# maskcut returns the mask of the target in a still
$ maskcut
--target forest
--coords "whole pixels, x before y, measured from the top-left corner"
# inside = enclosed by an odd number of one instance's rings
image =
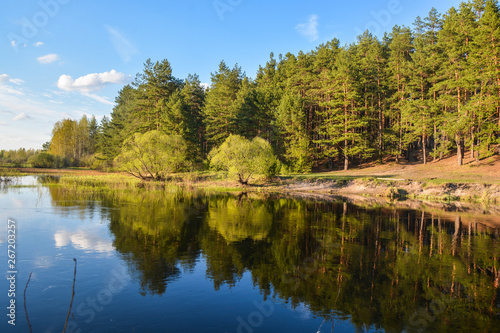
[[[190,162],[188,168],[204,168],[211,149],[218,148],[231,134],[250,139],[260,137],[270,144],[283,172],[309,172],[313,169],[345,169],[369,161],[418,161],[424,164],[456,153],[458,166],[462,165],[465,154],[478,161],[494,154],[500,142],[500,10],[496,0],[472,0],[450,9],[443,15],[433,8],[425,18],[417,17],[412,27],[395,26],[380,40],[368,31],[357,37],[355,44],[343,45],[336,38],[307,52],[281,54],[276,57],[272,52],[266,64],[259,66],[255,79],[249,78],[238,64],[231,67],[223,61],[212,75],[209,88],[204,88],[197,75],[190,75],[184,80],[174,77],[172,67],[168,60],[154,61],[148,59],[134,81],[119,91],[112,113],[98,124],[95,119],[62,120],[55,125],[51,141],[45,145],[44,158],[68,165],[83,165],[104,169],[119,167],[119,157],[130,143],[153,131],[175,139],[167,142],[183,143],[184,158]]]

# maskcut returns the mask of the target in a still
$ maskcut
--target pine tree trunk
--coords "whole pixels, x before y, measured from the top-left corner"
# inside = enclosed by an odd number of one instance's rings
[[[499,128],[500,126],[500,106],[497,106],[498,124]],[[497,86],[500,88],[500,78],[497,77]],[[495,65],[497,65],[498,61],[497,57],[495,57]],[[500,100],[500,89],[498,91],[498,97]],[[498,67],[496,68],[497,72],[498,74],[499,72]]]
[[[383,120],[381,104],[379,101],[379,130],[378,141],[380,159],[382,159],[383,152],[382,141],[382,136]]]
[[[458,166],[462,166],[463,164],[463,153],[462,140],[457,133],[456,137],[457,151],[457,164]]]
[[[399,115],[399,137],[398,150],[398,154],[401,155],[403,150],[402,147],[403,147],[402,140],[402,122],[401,115]]]
[[[345,137],[347,137],[348,127],[348,123],[347,125],[348,119],[348,111],[347,107],[346,98],[344,97],[344,133]],[[347,171],[348,169],[349,164],[348,163],[348,156],[347,152],[348,148],[348,142],[346,138],[344,141],[344,170]],[[346,95],[346,90],[344,90],[344,96]]]
[[[477,163],[479,163],[480,155],[480,151],[478,148],[476,154],[475,159]],[[480,143],[478,140],[477,148],[478,146],[479,148]]]
[[[329,157],[328,160],[328,167],[330,170],[333,169],[334,164],[334,160],[333,157]]]
[[[424,133],[422,136],[423,153],[423,162],[425,166],[427,162],[426,155],[426,138]]]
[[[475,138],[474,133],[474,128],[472,128],[471,133],[471,159],[474,159],[475,157],[475,144],[474,142]]]
[[[437,156],[435,155],[437,148],[437,127],[438,126],[434,125],[434,139],[433,148],[434,146],[433,151],[434,155],[433,160],[434,162],[437,158]]]

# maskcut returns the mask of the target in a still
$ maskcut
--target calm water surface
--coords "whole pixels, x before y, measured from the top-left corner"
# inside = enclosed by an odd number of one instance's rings
[[[460,214],[358,207],[338,200],[327,202],[227,195],[205,196],[183,191],[157,196],[145,192],[107,194],[74,194],[70,189],[43,186],[34,177],[26,177],[16,183],[32,186],[0,186],[0,216],[3,230],[0,235],[1,269],[7,276],[7,219],[15,219],[17,228],[16,243],[17,283],[16,288],[16,327],[9,325],[7,314],[9,282],[5,278],[0,282],[3,310],[0,332],[29,332],[23,305],[23,291],[30,273],[32,277],[26,292],[26,303],[33,332],[62,332],[71,298],[74,264],[73,258],[77,258],[76,292],[67,332],[430,332],[500,332],[500,249],[499,230],[488,226],[478,217]]]

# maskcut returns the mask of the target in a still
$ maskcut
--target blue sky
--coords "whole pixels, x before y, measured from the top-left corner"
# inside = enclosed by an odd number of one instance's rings
[[[264,65],[272,51],[276,54],[311,50],[321,43],[337,38],[344,44],[355,42],[355,36],[368,29],[380,37],[395,25],[410,25],[418,15],[425,17],[433,6],[443,13],[453,6],[458,6],[461,1],[399,0],[344,1],[336,0],[285,1],[241,0],[146,0],[140,1],[120,0],[2,0],[0,15],[0,149],[37,148],[50,139],[53,125],[63,118],[79,119],[83,115],[94,115],[99,119],[111,113],[117,92],[140,72],[146,59],[158,60],[169,59],[175,76],[183,79],[189,74],[199,74],[201,82],[210,83],[210,73],[216,71],[222,59],[231,67],[237,62],[249,77],[254,77],[259,65]]]

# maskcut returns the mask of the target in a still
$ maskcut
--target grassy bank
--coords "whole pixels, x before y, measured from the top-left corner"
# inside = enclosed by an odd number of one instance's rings
[[[222,172],[205,171],[175,174],[170,176],[166,182],[159,183],[142,181],[125,173],[108,173],[85,169],[54,169],[0,168],[0,176],[45,175],[58,176],[58,182],[49,185],[68,187],[77,192],[88,191],[129,191],[142,189],[150,191],[173,191],[179,188],[195,189],[210,192],[250,192],[298,194],[316,194],[342,195],[353,194],[357,195],[395,199],[405,198],[432,201],[459,201],[492,204],[500,204],[500,160],[498,156],[478,164],[466,159],[466,165],[459,168],[454,165],[455,161],[453,157],[425,165],[419,164],[399,164],[393,163],[364,165],[352,170],[290,175],[281,175],[270,181],[255,178],[250,185],[241,185],[237,181],[230,179]]]

